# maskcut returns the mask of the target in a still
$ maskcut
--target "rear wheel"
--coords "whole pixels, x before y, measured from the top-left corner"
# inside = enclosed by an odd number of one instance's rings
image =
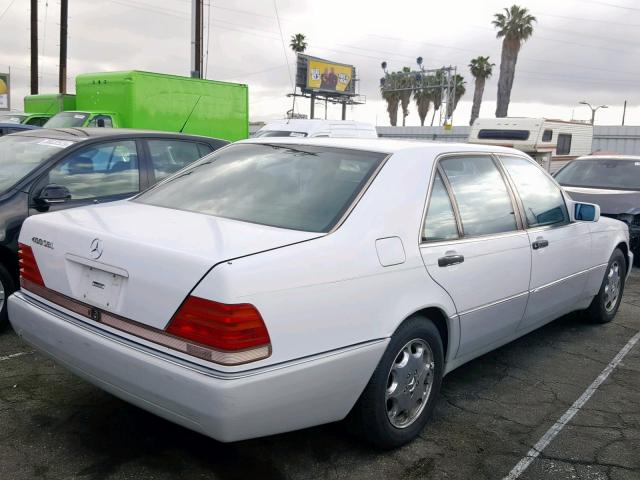
[[[8,297],[15,289],[13,281],[9,273],[4,266],[0,264],[0,330],[4,328],[8,325],[7,302]]]
[[[403,323],[392,337],[387,349],[368,384],[353,410],[351,417],[357,431],[363,439],[381,448],[392,448],[400,446],[414,439],[424,427],[433,410],[441,383],[444,365],[442,340],[436,326],[427,318],[415,315]]]
[[[626,275],[626,262],[624,254],[621,250],[616,248],[611,257],[604,276],[599,293],[594,298],[591,304],[585,312],[585,315],[588,320],[595,323],[608,323],[614,318],[618,310],[623,295]]]

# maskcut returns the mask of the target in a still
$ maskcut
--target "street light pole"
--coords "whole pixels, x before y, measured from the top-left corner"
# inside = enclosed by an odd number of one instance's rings
[[[585,105],[589,107],[590,108],[592,113],[591,120],[591,124],[594,125],[596,111],[601,108],[608,108],[608,106],[606,105],[602,105],[595,107],[594,107],[589,103],[585,101],[580,101],[579,104]]]

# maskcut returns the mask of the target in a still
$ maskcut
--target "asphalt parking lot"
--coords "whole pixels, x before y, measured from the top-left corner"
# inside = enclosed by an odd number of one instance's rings
[[[547,431],[585,391],[640,328],[640,273],[634,273],[626,290],[620,312],[614,322],[603,326],[585,324],[575,315],[567,316],[513,343],[461,367],[444,379],[442,394],[432,420],[417,441],[392,452],[378,452],[350,437],[341,423],[271,437],[232,444],[222,444],[172,424],[117,399],[80,380],[24,344],[11,330],[0,333],[0,479],[221,479],[323,479],[344,478],[367,479],[389,478],[408,479],[492,479],[505,477]],[[600,387],[519,478],[530,479],[640,479],[640,343],[636,344]]]

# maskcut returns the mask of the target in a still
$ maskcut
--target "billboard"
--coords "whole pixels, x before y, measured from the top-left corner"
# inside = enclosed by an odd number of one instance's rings
[[[329,96],[354,95],[355,91],[354,79],[355,75],[355,68],[351,65],[342,64],[314,57],[303,55],[299,55],[298,68],[298,79],[304,81],[296,83],[304,90],[328,94]]]
[[[10,108],[9,87],[10,89],[10,75],[5,73],[0,73],[0,110],[9,110]]]

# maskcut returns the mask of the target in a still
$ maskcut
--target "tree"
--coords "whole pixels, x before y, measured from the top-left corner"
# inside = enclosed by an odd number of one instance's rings
[[[412,70],[408,67],[404,67],[402,72],[398,72],[399,81],[397,82],[398,86],[401,90],[399,93],[401,107],[403,112],[402,124],[404,127],[406,122],[406,118],[409,114],[409,110],[408,107],[410,103],[414,87],[413,78],[409,74]]]
[[[471,73],[475,79],[475,85],[472,110],[470,120],[470,125],[472,125],[475,120],[479,116],[486,80],[488,78],[492,75],[492,70],[495,64],[489,62],[489,56],[479,56],[473,59],[472,59],[469,65]]]
[[[420,120],[421,126],[424,126],[425,120],[428,113],[431,101],[431,94],[427,88],[416,88],[413,94],[415,103],[417,107],[418,113]]]
[[[496,117],[505,117],[507,116],[510,97],[514,79],[516,65],[519,52],[522,45],[533,34],[533,23],[538,20],[525,8],[514,5],[509,9],[505,8],[503,13],[498,13],[494,15],[493,26],[498,30],[497,34],[497,38],[503,38],[499,80],[498,85]]]
[[[434,121],[436,113],[438,112],[442,104],[442,90],[445,80],[443,70],[439,70],[428,79],[429,85],[430,85],[429,90],[434,109],[431,122],[431,126],[433,126]]]
[[[451,117],[457,106],[460,99],[466,92],[466,83],[464,79],[461,75],[457,74],[453,77],[453,84],[454,88],[453,97],[449,102],[447,114],[448,117]]]
[[[303,53],[306,49],[308,45],[306,38],[304,34],[299,33],[291,36],[290,45],[291,49],[296,53]]]
[[[393,91],[396,87],[396,74],[386,72],[385,77],[380,78],[380,86],[381,94],[387,105],[387,110],[391,126],[396,126],[397,124],[398,109],[400,101],[400,96],[397,91]],[[383,62],[383,69],[386,69],[386,62]]]

